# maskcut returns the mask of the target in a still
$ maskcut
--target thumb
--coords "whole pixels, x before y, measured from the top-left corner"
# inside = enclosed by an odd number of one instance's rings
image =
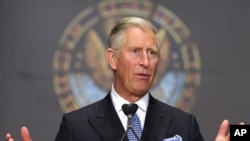
[[[21,136],[23,140],[24,141],[32,141],[29,131],[27,127],[22,127],[21,130]]]
[[[219,128],[219,130],[217,135],[215,141],[229,141],[230,136],[228,132],[229,122],[228,120],[224,120],[221,124]]]

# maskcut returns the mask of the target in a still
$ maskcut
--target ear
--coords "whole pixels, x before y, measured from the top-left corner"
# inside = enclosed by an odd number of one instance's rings
[[[106,53],[106,58],[110,67],[113,69],[111,70],[116,70],[117,68],[117,57],[113,49],[110,48],[106,49],[105,55]]]

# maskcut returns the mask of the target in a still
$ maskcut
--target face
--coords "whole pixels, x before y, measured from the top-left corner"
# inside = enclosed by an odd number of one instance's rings
[[[126,38],[125,42],[119,51],[119,55],[113,58],[114,62],[111,66],[115,71],[115,83],[114,81],[116,91],[123,97],[128,100],[132,102],[137,100],[146,94],[152,85],[153,81],[155,77],[157,66],[159,58],[159,53],[157,47],[157,40],[154,33],[148,29],[142,29],[133,27],[135,28],[130,28],[126,30]]]

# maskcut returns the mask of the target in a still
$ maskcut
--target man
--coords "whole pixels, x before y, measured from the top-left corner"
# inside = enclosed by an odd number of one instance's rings
[[[139,119],[142,132],[138,138],[143,141],[161,141],[176,137],[185,141],[203,141],[203,138],[200,132],[198,124],[194,116],[175,108],[161,102],[152,97],[149,91],[153,83],[156,73],[160,54],[159,41],[157,37],[155,28],[147,21],[136,17],[129,17],[121,20],[111,31],[109,38],[109,47],[106,51],[106,58],[110,67],[114,73],[114,82],[110,91],[104,99],[75,111],[65,114],[64,115],[57,135],[55,141],[82,141],[86,140],[97,141],[120,141],[127,128],[128,119],[122,109],[122,105],[125,104],[136,103],[139,107],[135,114]],[[223,140],[228,141],[229,137],[227,133],[227,129],[229,124],[227,120],[224,120],[221,125],[216,140]],[[23,141],[31,141],[31,139],[27,128],[22,128]],[[10,134],[6,134],[6,140],[9,141],[13,140]],[[125,136],[123,140],[128,140],[129,136]]]

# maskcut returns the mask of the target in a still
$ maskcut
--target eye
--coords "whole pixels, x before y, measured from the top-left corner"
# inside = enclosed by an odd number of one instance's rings
[[[149,58],[153,58],[157,56],[158,56],[158,51],[154,50],[148,50],[147,55],[148,53]]]
[[[141,53],[141,49],[137,48],[134,48],[129,51],[131,56],[131,57],[135,58],[139,57]]]
[[[135,54],[139,53],[139,50],[137,49],[133,49],[131,52]]]
[[[142,50],[137,48],[135,48],[130,51],[132,55],[137,56],[141,54],[142,52]]]

